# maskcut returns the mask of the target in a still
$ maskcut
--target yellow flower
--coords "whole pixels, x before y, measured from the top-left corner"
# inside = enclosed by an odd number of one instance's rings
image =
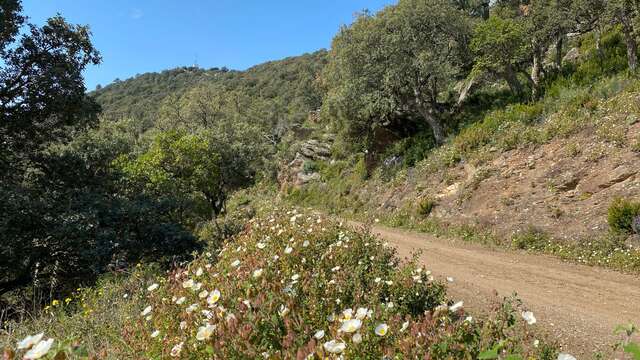
[[[69,304],[72,300],[71,298],[67,297],[65,300],[65,304]]]
[[[60,304],[59,300],[53,300],[52,302],[52,306],[54,306],[54,307],[59,305]]]

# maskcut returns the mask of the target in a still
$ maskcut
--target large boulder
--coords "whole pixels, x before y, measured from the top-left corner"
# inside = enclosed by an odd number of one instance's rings
[[[307,140],[300,144],[299,149],[292,161],[282,166],[278,175],[278,179],[281,189],[292,188],[298,188],[308,183],[321,180],[320,174],[316,171],[314,166],[309,166],[318,161],[325,161],[329,159],[331,155],[331,144],[327,142],[312,139]]]

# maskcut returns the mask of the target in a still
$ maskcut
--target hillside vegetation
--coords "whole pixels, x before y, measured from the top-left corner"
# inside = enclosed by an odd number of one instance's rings
[[[637,273],[640,269],[640,186],[637,163],[640,150],[640,115],[637,70],[639,4],[624,0],[568,0],[502,1],[401,0],[377,13],[363,12],[337,32],[330,49],[255,66],[245,71],[188,67],[140,75],[86,92],[81,71],[102,60],[87,26],[71,25],[58,15],[41,27],[28,25],[19,0],[0,2],[0,237],[0,342],[5,358],[297,358],[572,359],[535,328],[535,316],[514,297],[499,303],[484,316],[466,315],[463,304],[446,296],[446,287],[411,259],[397,259],[394,251],[366,232],[358,232],[301,207],[513,249],[548,253],[568,260]],[[629,325],[624,342],[613,347],[623,356],[637,356],[637,346],[630,340],[636,329]]]

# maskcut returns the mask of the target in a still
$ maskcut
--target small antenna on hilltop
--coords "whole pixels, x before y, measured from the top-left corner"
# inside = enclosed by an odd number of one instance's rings
[[[198,68],[199,67],[198,62],[198,55],[196,52],[195,56],[194,65],[192,65],[196,68]]]

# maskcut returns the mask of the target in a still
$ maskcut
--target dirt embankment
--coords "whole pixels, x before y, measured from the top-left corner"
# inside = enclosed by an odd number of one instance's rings
[[[506,235],[532,227],[545,231],[557,239],[593,239],[594,235],[605,233],[608,229],[606,221],[607,210],[615,196],[640,200],[640,152],[628,146],[620,147],[603,141],[590,130],[567,138],[558,138],[542,146],[518,149],[491,155],[492,159],[478,166],[465,163],[434,173],[424,174],[411,170],[404,183],[394,187],[388,185],[372,184],[359,190],[358,197],[368,203],[370,207],[385,211],[412,206],[420,198],[430,198],[435,200],[437,205],[431,215],[445,223],[458,224],[470,224],[497,231],[501,235]],[[629,127],[626,134],[627,142],[631,144],[640,139],[640,122]]]

